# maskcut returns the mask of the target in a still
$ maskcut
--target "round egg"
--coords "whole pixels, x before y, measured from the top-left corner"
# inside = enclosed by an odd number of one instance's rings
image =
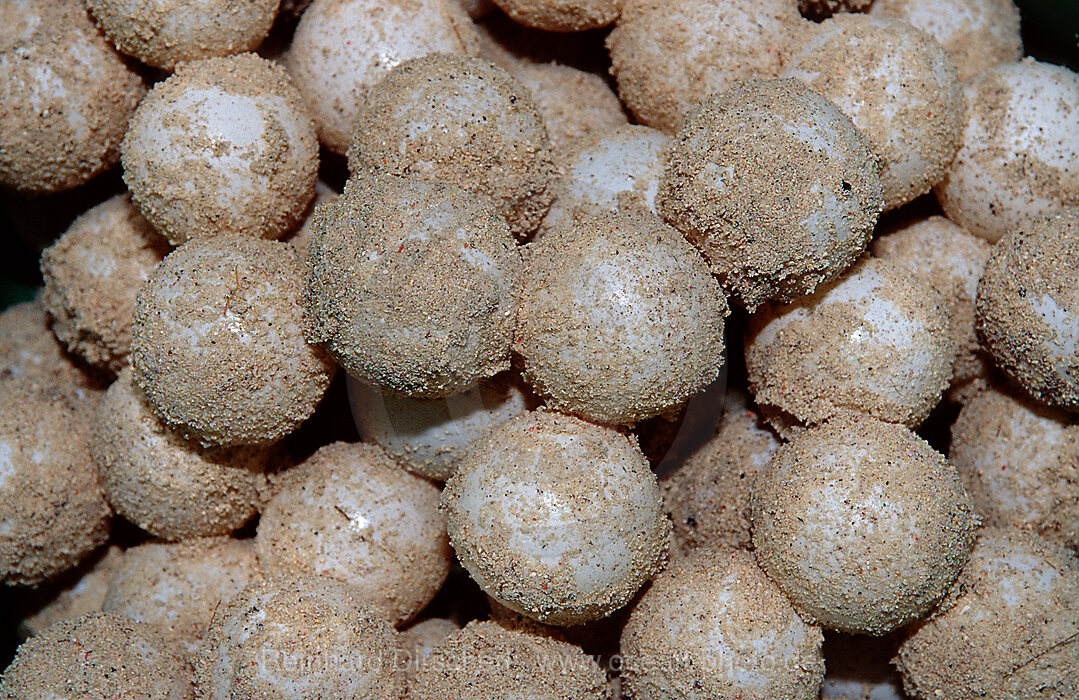
[[[983,391],[966,405],[952,427],[949,460],[958,470],[973,498],[976,509],[987,524],[1030,528],[1048,536],[1060,537],[1073,546],[1079,544],[1079,455],[1079,421],[1075,416],[1042,406],[1013,390],[995,387]]]
[[[534,407],[537,401],[517,375],[507,372],[482,382],[459,393],[440,399],[415,399],[390,396],[378,388],[349,378],[348,389],[353,415],[362,440],[381,446],[401,465],[413,473],[442,482],[452,475],[474,441],[491,428]]]
[[[929,191],[931,187],[943,179],[959,147],[964,115],[963,92],[950,56],[930,35],[902,21],[858,14],[837,14],[806,34],[783,69],[782,75],[802,79],[851,118],[881,160],[884,210],[894,209]]]
[[[556,191],[556,197],[542,224],[541,234],[556,226],[571,226],[576,216],[596,216],[603,213],[630,210],[643,211],[656,214],[656,196],[670,146],[670,137],[658,130],[639,125],[626,125],[597,132],[577,139],[561,159],[563,172]]]
[[[107,36],[119,50],[151,66],[171,70],[180,62],[212,57],[218,57],[255,50],[269,32],[277,13],[279,0],[117,0],[86,0],[87,7]]]
[[[51,327],[56,336],[67,348],[90,364],[116,372],[126,365],[131,341],[131,326],[137,291],[170,249],[165,239],[158,234],[132,204],[128,195],[116,195],[79,216],[59,239],[41,254],[41,268],[44,281],[43,301],[51,319]]]
[[[836,106],[796,79],[743,82],[691,109],[673,142],[656,198],[660,214],[701,250],[726,290],[751,312],[768,299],[786,303],[809,293],[849,268],[865,249],[881,208],[881,181],[879,163],[859,130]]]
[[[43,294],[34,300],[13,305],[0,312],[0,378],[21,378],[49,386],[72,385],[93,394],[108,385],[98,375],[69,355],[50,329],[50,320],[43,304]]]
[[[198,697],[207,700],[261,700],[269,698],[363,698],[367,700],[398,700],[403,697],[405,677],[399,659],[398,636],[389,623],[363,603],[348,586],[326,578],[301,576],[251,584],[219,609],[195,661],[195,681]]]
[[[1013,230],[996,244],[978,287],[976,305],[978,327],[986,347],[999,367],[1034,397],[1045,404],[1079,412],[1079,288],[1076,284],[1079,255],[1079,209],[1073,209],[1053,217],[1035,219]]]
[[[261,578],[253,544],[250,540],[222,538],[197,538],[178,543],[146,543],[125,550],[123,561],[111,578],[102,606],[102,611],[120,614],[155,627],[168,641],[187,655],[193,657],[219,606],[226,603],[243,588]]]
[[[275,239],[299,223],[314,193],[319,157],[314,127],[299,95],[282,67],[250,53],[222,58],[211,58],[183,63],[170,78],[156,84],[136,110],[122,146],[125,184],[130,188],[132,200],[148,221],[174,244],[232,234]]]
[[[943,609],[915,629],[899,648],[895,663],[902,674],[904,687],[909,696],[921,698],[998,698],[1012,700],[1061,699],[1079,697],[1079,562],[1074,553],[1051,541],[1023,531],[991,528],[981,531],[970,560]]]
[[[969,557],[978,517],[955,469],[938,453],[907,428],[868,417],[837,418],[803,433],[779,450],[754,484],[751,517],[755,554],[762,567],[806,618],[842,632],[882,635],[921,617],[941,600]]]
[[[955,159],[943,180],[934,190],[947,217],[972,233],[994,242],[1032,217],[1057,213],[1067,206],[1079,206],[1079,131],[1074,127],[1079,118],[1079,75],[1067,68],[1029,59],[993,67],[971,79],[963,88],[967,106],[967,118]]]
[[[704,97],[724,91],[736,81],[756,76],[773,77],[779,70],[792,36],[804,31],[807,23],[800,17],[795,0],[690,0],[674,3],[657,0],[622,0],[620,18],[606,41],[620,97],[639,123],[672,133],[678,129],[687,111]]]
[[[0,122],[0,185],[28,192],[53,192],[78,186],[115,165],[120,157],[120,145],[137,104],[146,90],[142,79],[120,56],[90,18],[80,0],[44,2],[33,0],[6,0],[0,7],[0,109],[4,115]]]
[[[528,698],[536,700],[602,700],[607,697],[606,676],[597,664],[578,647],[566,642],[516,629],[508,629],[490,621],[473,621],[460,630],[452,633],[440,644],[434,648],[423,664],[410,687],[409,697],[418,700],[438,700],[458,696],[467,689],[467,696],[473,700],[502,700],[506,698]]]
[[[399,641],[405,664],[405,672],[410,684],[414,683],[416,676],[421,668],[425,666],[432,652],[450,635],[461,629],[460,625],[447,618],[429,618],[411,626],[400,632]]]
[[[313,117],[320,141],[332,151],[343,155],[349,149],[357,117],[364,103],[367,90],[386,76],[389,71],[408,59],[436,52],[476,55],[479,51],[476,33],[459,0],[314,0],[303,14],[285,58],[285,64]]]
[[[903,268],[919,280],[931,286],[943,296],[958,354],[953,365],[951,383],[946,396],[953,401],[964,403],[985,387],[993,371],[990,358],[982,348],[975,329],[975,300],[978,283],[991,253],[991,245],[983,239],[968,233],[942,216],[935,215],[884,227],[870,245],[873,255]]]
[[[304,303],[307,316],[306,337],[324,346],[350,375],[395,395],[417,398],[438,398],[461,392],[476,382],[508,369],[514,322],[514,291],[522,262],[519,251],[505,223],[490,204],[458,188],[438,183],[372,175],[350,179],[338,201],[315,212],[314,237],[308,255]]]
[[[606,617],[627,603],[643,584],[664,566],[672,528],[663,513],[658,485],[635,441],[613,430],[549,411],[537,411],[505,421],[478,442],[447,483],[441,501],[451,542],[461,563],[485,592],[510,609],[547,624],[566,626]]]
[[[32,586],[74,567],[108,539],[111,514],[90,460],[88,423],[60,391],[20,379],[0,379],[0,584]]]
[[[781,444],[778,438],[766,427],[755,411],[748,407],[746,397],[739,392],[732,391],[727,395],[722,418],[713,435],[673,470],[660,479],[665,509],[673,523],[675,548],[681,553],[724,547],[748,548],[751,543],[750,516],[750,499],[752,486],[758,474],[767,464]]]
[[[948,51],[956,68],[960,81],[966,83],[983,70],[998,65],[1018,61],[1023,55],[1019,10],[1012,0],[876,0],[870,12],[874,15],[902,20],[930,34]]]
[[[255,542],[260,566],[267,577],[325,576],[345,582],[360,600],[396,624],[408,621],[436,595],[449,573],[452,556],[438,509],[439,490],[435,484],[402,470],[381,448],[368,444],[339,442],[323,447],[302,464],[283,473],[276,484],[276,494],[262,511]]]
[[[23,643],[0,681],[0,696],[8,700],[81,700],[91,698],[137,698],[149,700],[194,700],[190,668],[175,648],[150,626],[116,614],[92,613],[75,619],[61,621]]]
[[[133,383],[130,370],[124,370],[111,386],[99,404],[91,442],[91,451],[106,498],[116,512],[153,535],[166,540],[228,534],[245,524],[257,511],[261,496],[266,488],[265,470],[276,457],[274,449],[246,447],[232,448],[203,448],[184,439],[161,422],[148,406],[142,393]]]
[[[369,171],[450,184],[493,202],[514,233],[522,237],[537,228],[551,202],[556,175],[547,129],[528,89],[504,69],[482,60],[451,54],[433,54],[403,62],[369,90],[357,118],[348,158],[350,172],[356,175]]]
[[[578,220],[569,228],[554,229],[545,234],[531,252],[518,303],[517,341],[513,349],[523,358],[525,379],[555,408],[592,420],[614,424],[630,424],[679,407],[689,398],[716,379],[724,363],[724,319],[728,312],[723,293],[707,266],[684,238],[653,215],[625,212]]]
[[[282,438],[311,416],[330,383],[336,367],[326,352],[304,340],[302,262],[291,245],[253,238],[233,236],[191,242],[170,253],[140,289],[135,302],[131,350],[133,377],[152,409],[170,427],[205,446],[224,445],[267,444]]]
[[[633,608],[621,638],[623,692],[633,700],[660,698],[687,700],[706,697],[716,700],[818,700],[824,670],[821,630],[802,621],[782,593],[757,566],[748,552],[723,550],[681,559],[660,575]]]
[[[17,630],[21,638],[38,634],[51,625],[63,620],[70,620],[88,613],[100,612],[111,580],[123,562],[124,550],[115,544],[97,551],[76,568],[37,588],[25,590],[28,594],[22,601],[21,616]]]
[[[531,27],[554,32],[575,32],[603,27],[613,22],[618,17],[620,0],[494,0],[494,3],[516,22]]]
[[[866,413],[882,420],[918,426],[938,402],[951,377],[956,349],[944,299],[933,289],[891,262],[869,258],[860,261],[840,279],[793,303],[781,306],[766,305],[750,319],[745,338],[745,355],[750,388],[766,419],[786,435],[844,412]]]

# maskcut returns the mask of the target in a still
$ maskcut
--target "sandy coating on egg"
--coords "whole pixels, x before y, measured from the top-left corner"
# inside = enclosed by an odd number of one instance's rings
[[[967,120],[961,136],[961,146],[945,178],[934,190],[948,218],[972,232],[994,242],[1032,217],[1057,213],[1065,207],[1079,206],[1079,130],[1073,128],[1079,119],[1079,75],[1065,68],[1026,58],[1019,62],[993,67],[963,86],[967,107]]]
[[[291,245],[246,237],[226,237],[191,242],[169,254],[139,291],[135,303],[131,357],[134,379],[156,414],[174,429],[205,446],[220,445],[268,444],[288,434],[311,415],[328,387],[336,368],[328,353],[304,340],[302,262]]]
[[[107,540],[111,514],[90,460],[88,421],[59,389],[39,385],[29,381],[9,378],[0,381],[0,582],[9,585],[36,585],[76,565]]]
[[[129,195],[117,195],[79,216],[62,236],[42,253],[41,266],[44,283],[43,301],[51,318],[51,328],[57,337],[69,350],[93,365],[117,372],[125,365],[130,346],[132,319],[137,291],[171,248],[131,203]]]
[[[902,20],[932,35],[948,52],[956,68],[960,81],[965,83],[982,71],[995,65],[1011,63],[1022,59],[1023,47],[1020,32],[1020,14],[1013,0],[876,0],[870,12],[874,15]]]
[[[197,538],[170,544],[148,543],[129,548],[124,553],[124,560],[112,577],[101,610],[120,614],[153,626],[169,641],[191,657],[196,652],[216,610],[246,586],[261,578],[252,541],[224,538]]]
[[[653,215],[627,212],[577,220],[571,227],[551,230],[532,248],[519,299],[516,351],[524,360],[524,377],[554,408],[605,423],[630,424],[675,408],[716,379],[724,363],[723,323],[728,311],[722,291],[695,250],[678,233]]]
[[[116,512],[148,532],[166,540],[226,534],[242,526],[257,512],[261,492],[266,488],[264,470],[278,459],[273,449],[244,447],[204,449],[186,440],[163,424],[149,408],[141,391],[133,385],[130,370],[124,370],[99,404],[91,444],[93,457],[106,497]]]
[[[620,0],[493,0],[514,21],[527,26],[554,32],[571,32],[587,30],[605,26],[613,22],[618,17]]]
[[[194,698],[189,667],[174,647],[150,626],[116,614],[93,613],[71,620],[64,620],[33,637],[18,648],[15,659],[5,672],[0,685],[0,696],[8,700],[75,700],[81,698],[136,698],[148,700],[186,700]]]
[[[600,700],[607,697],[605,675],[598,665],[577,646],[552,638],[503,627],[494,622],[474,621],[459,631],[453,633],[434,649],[420,670],[410,689],[410,697],[419,700],[436,700],[458,696],[466,687],[468,697],[477,700],[500,700],[519,697],[540,700]]]
[[[439,489],[434,483],[402,470],[379,446],[338,442],[324,447],[302,464],[284,473],[277,483],[277,493],[261,514],[256,541],[260,566],[267,576],[323,575],[344,582],[368,605],[398,624],[409,620],[437,594],[448,574],[452,556],[438,509]]]
[[[986,386],[993,371],[991,359],[981,346],[975,328],[975,299],[978,284],[993,247],[982,238],[971,235],[942,216],[933,215],[879,230],[871,245],[872,254],[904,268],[921,281],[930,285],[942,295],[949,316],[957,350],[950,386],[945,396],[952,401],[964,403]]]
[[[656,196],[672,139],[661,131],[640,125],[625,125],[602,130],[577,139],[560,159],[562,174],[556,192],[556,197],[543,222],[540,234],[556,226],[570,226],[576,216],[594,216],[607,212],[633,210],[656,214]]]
[[[36,382],[48,386],[71,385],[95,395],[108,384],[100,376],[71,357],[57,340],[49,326],[50,322],[40,295],[36,300],[13,305],[0,312],[0,379],[14,377]]]
[[[314,126],[299,95],[282,66],[249,53],[236,56],[204,59],[182,64],[171,77],[155,85],[137,109],[123,143],[124,180],[132,192],[132,201],[156,229],[177,245],[187,241],[234,234],[276,239],[300,221],[314,193],[319,158]]]
[[[527,88],[545,125],[556,156],[570,148],[576,140],[627,123],[627,117],[617,96],[601,76],[553,61],[544,63],[522,60],[503,63],[491,58],[493,62],[499,63]]]
[[[400,664],[397,634],[386,620],[364,603],[349,586],[327,578],[303,576],[287,579],[273,579],[248,586],[214,614],[213,624],[195,660],[195,679],[198,697],[208,700],[262,700],[270,698],[363,698],[373,700],[397,700],[404,696],[404,674]]]
[[[970,559],[942,611],[919,626],[899,648],[896,663],[903,676],[905,689],[912,697],[969,700],[988,697],[1015,700],[1066,700],[1079,694],[1079,559],[1059,544],[1022,531],[989,528],[981,532]]]
[[[183,61],[230,55],[256,49],[269,32],[278,10],[278,0],[86,0],[87,7],[105,33],[119,50],[152,66],[170,70]]]
[[[644,700],[648,698],[736,700],[817,700],[825,667],[821,653],[822,635],[819,629],[802,621],[781,592],[756,565],[750,553],[728,550],[700,554],[678,561],[657,578],[635,606],[622,633],[623,689],[629,697]]]
[[[747,405],[747,396],[732,390],[726,397],[723,416],[713,435],[672,472],[661,479],[665,508],[674,526],[674,542],[680,553],[688,553],[698,549],[714,549],[720,547],[749,547],[751,542],[750,501],[752,484],[782,443],[765,425],[758,414]]]
[[[865,257],[840,279],[793,303],[783,306],[766,305],[751,318],[744,341],[750,388],[765,417],[782,433],[788,434],[841,413],[857,412],[913,427],[921,423],[937,403],[949,382],[956,351],[944,299],[932,288],[889,261]]]
[[[372,175],[351,179],[336,203],[319,209],[313,222],[315,237],[308,252],[304,301],[307,323],[305,331],[310,341],[323,345],[350,375],[396,395],[432,399],[463,391],[476,381],[508,369],[515,313],[513,296],[521,264],[520,253],[505,223],[490,204],[458,188],[438,183]]]
[[[132,71],[92,21],[79,0],[40,3],[33,0],[9,0],[0,5],[0,105],[5,116],[0,121],[0,184],[23,191],[50,192],[72,188],[115,165],[120,156],[120,144],[132,115],[146,89],[141,78]]]
[[[565,626],[605,617],[627,603],[642,585],[664,567],[672,526],[663,514],[658,485],[635,441],[613,430],[549,411],[537,411],[506,421],[478,442],[443,490],[442,505],[450,538],[459,560],[485,592],[509,608],[544,623]]]
[[[518,375],[507,371],[460,392],[440,399],[416,399],[391,396],[376,387],[349,378],[349,395],[355,421],[362,440],[380,445],[405,468],[417,474],[442,482],[452,475],[472,444],[487,431],[495,426],[536,406],[539,402]]]
[[[1072,209],[1054,217],[1034,220],[1013,230],[995,246],[978,288],[976,304],[978,330],[998,366],[1029,393],[1041,402],[1079,413],[1079,288],[1076,284],[1077,261],[1079,257],[1079,210]]]
[[[1013,388],[1001,387],[985,390],[967,404],[952,427],[949,459],[959,472],[972,496],[977,510],[987,524],[1029,528],[1047,536],[1059,537],[1071,545],[1079,544],[1079,422],[1074,415],[1040,405]]]
[[[963,91],[948,53],[930,35],[902,21],[857,14],[837,14],[806,33],[781,74],[802,79],[836,105],[853,121],[882,161],[884,210],[895,208],[923,194],[943,179],[958,149],[964,116]]]
[[[115,544],[94,553],[77,567],[34,589],[27,589],[27,596],[20,601],[23,616],[19,621],[17,631],[20,637],[29,637],[38,634],[51,625],[62,620],[70,620],[88,613],[101,611],[111,579],[122,563],[124,550]]]
[[[854,123],[833,104],[796,79],[743,82],[691,109],[674,139],[656,199],[660,214],[700,249],[725,288],[751,312],[766,300],[791,301],[811,292],[850,267],[866,247],[881,208],[881,182],[879,161]]]
[[[617,78],[619,96],[640,123],[671,133],[678,129],[687,111],[702,98],[725,90],[740,79],[774,76],[779,70],[792,36],[805,31],[807,23],[800,17],[795,0],[691,0],[673,3],[662,0],[623,0],[620,19],[606,40],[612,63],[611,73]]]
[[[538,226],[553,198],[552,188],[556,175],[547,129],[528,88],[502,68],[482,60],[449,54],[433,54],[403,62],[367,92],[364,106],[358,114],[348,156],[350,172],[355,175],[368,171],[446,183],[492,200],[516,235],[528,234]]]
[[[395,67],[409,59],[437,52],[477,55],[479,50],[474,27],[457,0],[316,0],[303,14],[285,59],[286,66],[315,121],[320,141],[332,151],[345,155],[351,143],[357,117],[363,106],[367,90],[380,81]]]
[[[882,635],[916,619],[941,600],[969,557],[977,521],[970,495],[965,490],[955,469],[938,453],[907,428],[866,417],[836,418],[799,436],[780,449],[754,485],[751,521],[757,560],[806,618],[838,631]]]
[[[399,643],[403,656],[406,674],[410,684],[414,683],[416,676],[425,665],[432,652],[451,634],[461,629],[460,625],[448,618],[429,618],[411,626],[399,633]]]

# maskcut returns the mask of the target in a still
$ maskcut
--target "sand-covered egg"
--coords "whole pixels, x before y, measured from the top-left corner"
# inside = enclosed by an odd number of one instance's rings
[[[1071,209],[1057,216],[1036,219],[1014,229],[996,244],[978,287],[976,304],[978,329],[997,365],[1039,401],[1079,413],[1079,287],[1076,282],[1079,265],[1079,209]]]
[[[516,235],[524,235],[536,229],[551,203],[556,175],[550,141],[543,121],[527,87],[502,68],[483,60],[452,54],[433,54],[403,62],[367,92],[364,106],[358,114],[348,156],[350,172],[356,175],[368,171],[451,184],[493,202]]]
[[[933,289],[891,262],[870,258],[861,260],[840,279],[789,305],[763,307],[750,320],[744,342],[750,388],[765,417],[780,430],[788,432],[844,412],[866,413],[881,419],[914,427],[922,421],[937,404],[951,377],[956,347],[943,298]]]
[[[948,51],[956,68],[960,81],[965,83],[987,68],[1018,61],[1023,55],[1019,10],[1012,0],[875,0],[871,11],[874,15],[902,20],[930,34]]]
[[[340,199],[316,212],[315,235],[308,254],[304,303],[307,315],[306,336],[325,347],[350,375],[395,395],[435,399],[462,391],[475,382],[508,369],[515,315],[514,294],[521,265],[520,253],[505,223],[492,206],[457,187],[431,182],[373,175],[350,179]]]
[[[1026,58],[1019,62],[1000,65],[984,71],[964,86],[968,114],[960,141],[961,145],[945,178],[934,190],[948,218],[975,234],[994,242],[1030,218],[1057,213],[1066,207],[1079,206],[1079,129],[1074,128],[1079,118],[1079,75],[1067,68]]]
[[[1060,537],[1073,546],[1079,543],[1079,422],[1074,415],[1040,405],[1010,387],[987,389],[971,400],[952,426],[949,459],[959,472],[972,496],[978,512],[989,525],[1027,527],[1047,536]]]
[[[958,149],[963,126],[964,108],[962,88],[949,55],[930,35],[902,21],[856,14],[837,14],[805,34],[781,74],[803,80],[846,113],[864,135],[882,162],[884,210],[893,209],[927,192],[944,177]]]
[[[749,552],[728,550],[700,554],[677,562],[659,576],[633,608],[621,637],[623,691],[633,700],[711,698],[715,700],[818,700],[824,670],[821,629],[802,620],[783,594],[757,566]]]
[[[476,55],[479,50],[474,27],[457,0],[314,0],[303,14],[285,58],[285,63],[315,122],[319,138],[326,147],[339,154],[345,154],[352,140],[356,118],[364,103],[367,90],[403,61],[436,52]]]
[[[447,578],[452,558],[438,504],[439,490],[434,483],[401,469],[380,447],[363,443],[338,443],[323,447],[302,464],[285,472],[278,480],[276,494],[262,511],[255,542],[260,566],[267,576],[323,575],[347,583],[359,599],[394,623],[404,623],[430,602]]]
[[[570,32],[587,30],[605,26],[613,22],[618,17],[620,0],[494,0],[494,3],[515,21],[527,26],[554,32]]]
[[[376,387],[349,378],[348,390],[355,421],[362,439],[380,445],[405,468],[417,474],[442,482],[452,475],[474,441],[491,428],[534,407],[538,401],[517,374],[510,371],[483,381],[461,392],[439,399],[418,399],[391,396]]]
[[[304,331],[302,262],[291,245],[242,236],[193,241],[168,254],[136,296],[131,353],[134,380],[157,415],[183,435],[204,445],[268,444],[288,434],[312,414],[330,383],[336,367],[326,351],[305,341]]]
[[[954,468],[929,445],[905,427],[865,417],[835,419],[802,434],[779,450],[754,484],[751,520],[756,557],[762,567],[807,618],[838,631],[879,635],[891,631],[923,615],[941,600],[965,563],[972,547],[977,520],[971,499]]]
[[[938,291],[943,297],[955,340],[957,354],[953,367],[951,382],[946,397],[962,404],[985,386],[992,372],[991,360],[981,345],[975,329],[975,300],[978,284],[991,253],[991,245],[983,239],[967,232],[942,216],[934,215],[881,227],[871,245],[872,255],[898,265]]]
[[[111,577],[102,606],[102,611],[120,614],[155,627],[165,638],[190,657],[197,651],[216,611],[242,589],[261,578],[252,541],[220,537],[216,538],[197,538],[178,543],[145,543],[125,550],[122,563]]]
[[[919,698],[1038,700],[1079,697],[1079,562],[1073,552],[1056,543],[1019,530],[989,528],[980,532],[969,562],[943,608],[915,630],[899,648],[896,660],[907,694]]]
[[[279,0],[117,0],[86,0],[87,7],[110,40],[123,52],[153,66],[171,70],[180,62],[204,58],[224,56],[256,49],[269,32],[278,11]]]
[[[449,536],[460,561],[484,591],[508,608],[544,623],[565,626],[605,617],[628,602],[641,586],[663,567],[669,545],[671,525],[664,515],[656,479],[635,442],[616,431],[552,412],[537,411],[506,421],[477,443],[447,484],[441,499]]]
[[[133,383],[130,370],[124,370],[109,388],[99,405],[91,442],[91,450],[106,498],[118,514],[155,536],[167,540],[226,534],[244,525],[256,512],[266,486],[266,470],[278,461],[274,449],[257,447],[203,448],[185,439],[165,425],[148,406],[142,393]]]
[[[646,211],[656,215],[656,196],[672,139],[661,131],[640,125],[625,125],[600,131],[577,139],[560,159],[563,172],[556,191],[556,197],[543,222],[541,233],[556,226],[571,226],[575,216],[595,216],[603,213],[629,210]]]
[[[142,79],[122,58],[93,22],[80,0],[41,2],[34,0],[9,0],[0,5],[0,125],[0,185],[30,192],[52,192],[77,186],[116,164],[120,157],[120,145],[133,112],[146,90]]]
[[[41,266],[44,283],[43,300],[50,316],[52,330],[68,349],[93,365],[117,372],[125,365],[130,347],[132,319],[137,291],[170,249],[166,240],[160,236],[132,204],[128,195],[116,195],[79,216],[59,239],[42,253]]]
[[[214,622],[195,660],[195,681],[198,697],[207,700],[262,700],[270,698],[363,698],[367,700],[398,700],[403,697],[405,677],[400,665],[397,634],[388,622],[362,602],[347,585],[325,578],[304,576],[288,579],[274,579],[249,585],[215,613]]]
[[[13,377],[29,380],[48,386],[71,385],[95,394],[108,385],[98,375],[72,358],[50,329],[50,320],[43,304],[43,294],[33,300],[15,304],[0,312],[0,379]]]
[[[0,585],[36,585],[76,565],[108,539],[111,512],[104,498],[90,459],[88,424],[85,417],[75,410],[58,390],[41,386],[29,381],[9,378],[0,381]]]
[[[276,239],[299,222],[314,194],[319,158],[314,126],[299,95],[282,66],[251,54],[184,62],[171,77],[155,85],[136,110],[123,143],[124,180],[131,191],[133,201],[151,224],[174,244],[231,234]]]
[[[623,0],[619,20],[606,40],[621,99],[640,123],[671,133],[678,129],[687,111],[702,98],[725,90],[739,79],[776,76],[792,37],[805,30],[808,23],[799,15],[797,3],[792,0],[692,0],[674,3],[662,0]]]
[[[92,554],[77,567],[33,589],[28,589],[20,600],[22,616],[18,624],[17,631],[21,637],[32,637],[58,621],[77,618],[88,613],[99,612],[103,605],[110,581],[123,562],[124,549],[114,544],[100,549]]]
[[[692,109],[674,139],[656,200],[660,214],[700,249],[725,288],[751,312],[768,299],[786,303],[811,292],[849,268],[865,249],[882,206],[880,164],[855,124],[832,103],[796,79],[742,82]]]
[[[724,364],[724,319],[728,311],[722,291],[695,250],[674,230],[653,215],[630,211],[579,219],[567,228],[549,230],[532,250],[519,297],[516,351],[524,360],[524,377],[555,408],[608,424],[629,424],[681,406],[683,402],[715,380]]]
[[[150,626],[118,614],[92,613],[75,619],[61,621],[23,643],[0,681],[0,696],[8,700],[78,700],[90,698],[138,698],[148,700],[194,700],[190,667],[178,651]]]
[[[427,657],[411,685],[409,697],[418,700],[439,700],[459,694],[462,688],[468,688],[468,696],[474,700],[500,700],[517,697],[538,700],[601,700],[606,697],[606,676],[594,660],[576,646],[561,640],[516,629],[509,629],[488,621],[474,621],[458,631],[452,633]]]

